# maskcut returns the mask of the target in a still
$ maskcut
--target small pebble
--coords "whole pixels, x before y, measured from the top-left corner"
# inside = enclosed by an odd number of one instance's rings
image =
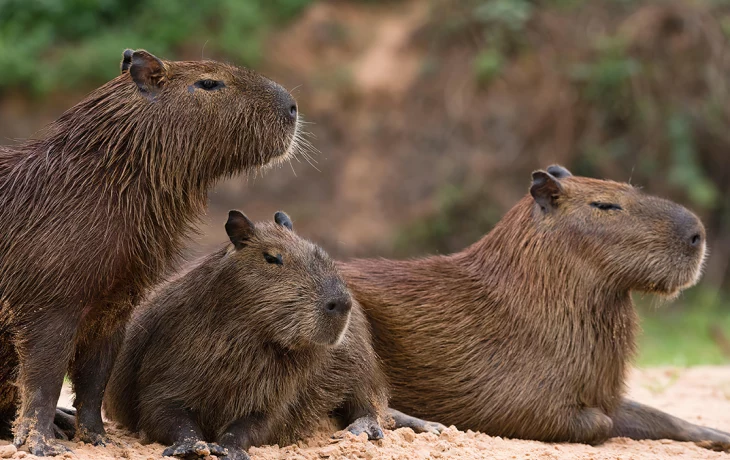
[[[17,449],[13,444],[9,444],[9,445],[0,446],[0,458],[11,458],[17,451]]]

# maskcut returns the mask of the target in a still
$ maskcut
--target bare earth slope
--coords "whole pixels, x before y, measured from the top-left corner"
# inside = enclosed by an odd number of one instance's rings
[[[384,440],[372,443],[349,435],[340,440],[330,439],[330,432],[323,428],[321,434],[297,445],[281,447],[271,446],[251,449],[252,460],[345,458],[386,459],[559,459],[633,459],[637,460],[670,458],[697,459],[730,459],[730,454],[707,451],[692,444],[667,441],[633,441],[626,439],[616,439],[597,447],[574,444],[547,444],[538,442],[502,439],[471,432],[464,432],[451,428],[439,436],[428,434],[415,435],[408,429],[387,432]],[[730,431],[730,367],[700,367],[688,369],[661,368],[634,371],[630,384],[630,396],[640,402],[652,405],[693,422]],[[144,445],[134,436],[110,426],[110,434],[119,446],[99,448],[76,443],[66,443],[74,449],[75,455],[67,454],[67,458],[92,459],[145,459],[160,458],[163,447],[157,444]],[[16,452],[4,442],[0,447],[0,458],[36,458],[24,452]],[[60,404],[69,406],[67,394]]]

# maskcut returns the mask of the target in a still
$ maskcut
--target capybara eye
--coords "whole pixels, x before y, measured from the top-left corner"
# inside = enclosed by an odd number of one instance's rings
[[[276,256],[271,255],[267,253],[263,253],[264,257],[267,262],[271,264],[283,265],[283,259],[281,254],[277,254]]]
[[[226,86],[223,81],[208,79],[203,79],[205,80],[200,80],[195,83],[194,86],[209,91],[220,89]]]
[[[622,210],[621,206],[617,204],[600,202],[591,202],[590,206],[598,209],[606,211],[615,210]]]

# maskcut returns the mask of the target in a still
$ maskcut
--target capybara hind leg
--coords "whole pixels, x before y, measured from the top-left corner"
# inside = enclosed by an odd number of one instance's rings
[[[56,439],[67,440],[71,440],[74,438],[76,431],[76,420],[75,413],[65,408],[56,408],[56,411],[54,419],[54,431]]]
[[[95,445],[106,445],[107,440],[101,415],[101,409],[104,392],[116,358],[123,342],[125,318],[111,317],[107,314],[90,321],[84,321],[77,335],[75,355],[71,367],[71,380],[73,384],[76,397],[73,404],[77,411],[76,418],[76,439]]]
[[[31,323],[24,325],[18,334],[16,345],[20,363],[18,381],[21,399],[20,411],[15,426],[15,435],[13,443],[18,447],[25,443],[31,454],[39,456],[56,455],[70,450],[56,441],[53,422],[64,378],[73,351],[72,342],[78,318],[56,310],[56,314],[47,313]]]
[[[447,428],[440,423],[432,422],[413,417],[391,408],[387,409],[387,417],[390,423],[389,427],[393,429],[404,428],[411,428],[414,432],[419,433],[432,432],[430,433],[439,434]]]
[[[730,451],[730,434],[715,429],[699,426],[688,422],[658,410],[632,401],[624,400],[612,417],[614,424],[611,436],[616,437],[626,437],[639,440],[644,439],[668,439],[687,442],[694,442],[700,446],[711,450]]]
[[[572,419],[570,423],[570,429],[566,436],[560,436],[555,440],[594,445],[600,444],[607,440],[610,436],[613,424],[612,420],[602,411],[596,408],[587,407],[580,410],[577,416]]]

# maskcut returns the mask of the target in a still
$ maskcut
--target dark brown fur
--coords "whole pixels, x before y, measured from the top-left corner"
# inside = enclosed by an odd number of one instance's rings
[[[249,70],[211,61],[193,62],[161,61],[144,51],[124,53],[123,74],[99,88],[49,126],[41,137],[12,147],[0,147],[0,399],[0,424],[7,425],[19,404],[14,443],[19,445],[27,441],[32,454],[47,455],[64,451],[63,445],[53,443],[53,415],[65,372],[68,368],[77,397],[78,435],[81,440],[104,443],[100,410],[104,387],[123,336],[123,327],[135,304],[169,266],[179,252],[184,237],[204,209],[208,189],[219,179],[286,158],[297,144],[296,107],[290,95],[277,84]],[[212,91],[201,88],[201,80],[224,81]]]
[[[637,318],[630,295],[633,290],[672,296],[698,280],[705,251],[704,227],[693,214],[675,203],[645,195],[628,184],[571,176],[568,170],[555,166],[535,173],[531,191],[485,237],[460,253],[406,261],[380,260],[356,260],[339,265],[356,299],[362,304],[372,324],[376,352],[382,358],[392,391],[391,406],[415,415],[494,435],[549,441],[599,443],[614,435],[643,439],[669,438],[684,441],[708,441],[712,448],[730,447],[730,437],[725,433],[693,425],[653,409],[624,399],[626,374],[635,349]],[[622,209],[612,209],[607,204],[619,204]]]
[[[132,430],[143,432],[148,439],[172,445],[165,455],[199,454],[204,450],[221,453],[220,445],[228,450],[229,459],[243,457],[249,446],[271,443],[287,444],[312,432],[321,418],[336,409],[355,432],[367,431],[371,438],[383,437],[377,421],[386,406],[386,385],[370,342],[369,324],[359,306],[352,299],[332,260],[320,248],[296,235],[285,223],[291,222],[283,213],[277,213],[277,223],[251,223],[242,214],[232,211],[226,228],[233,244],[216,251],[182,276],[161,287],[151,300],[136,310],[128,328],[125,343],[109,383],[104,406],[107,416]]]

